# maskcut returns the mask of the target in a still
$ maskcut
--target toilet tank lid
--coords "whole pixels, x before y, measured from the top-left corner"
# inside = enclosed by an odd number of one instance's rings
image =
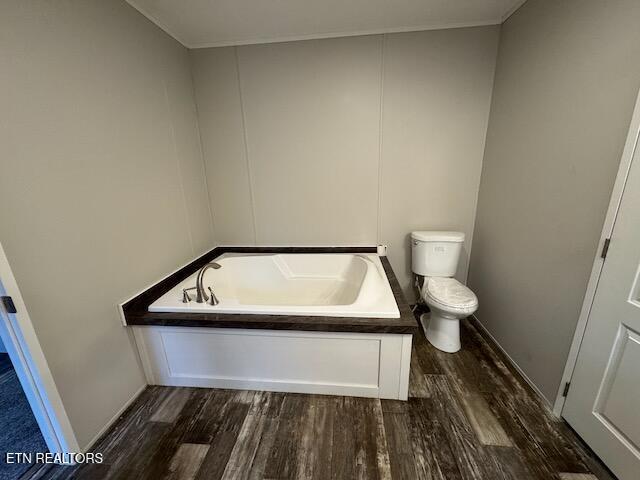
[[[459,243],[464,241],[465,234],[461,232],[447,231],[415,231],[411,233],[411,238],[415,240],[427,242],[455,242]]]

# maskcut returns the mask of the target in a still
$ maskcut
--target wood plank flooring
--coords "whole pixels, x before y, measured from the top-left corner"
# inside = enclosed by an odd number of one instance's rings
[[[323,479],[464,479],[555,480],[612,478],[566,425],[555,417],[487,341],[473,322],[463,321],[463,349],[457,354],[447,354],[436,350],[420,335],[415,335],[411,369],[409,402],[345,397],[150,386],[96,445],[92,451],[104,453],[105,464],[74,467],[32,467],[27,478],[74,479]]]

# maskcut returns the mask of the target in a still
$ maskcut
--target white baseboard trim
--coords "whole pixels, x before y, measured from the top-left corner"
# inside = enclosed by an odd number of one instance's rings
[[[475,319],[476,323],[502,353],[513,367],[532,389],[544,403],[555,416],[559,416],[552,410],[552,404],[543,394],[537,386],[527,375],[523,370],[482,323],[475,314],[470,316]]]
[[[82,450],[83,454],[84,453],[88,452],[95,444],[113,425],[121,416],[135,401],[148,386],[145,382],[134,394],[116,413],[105,425],[88,443]]]

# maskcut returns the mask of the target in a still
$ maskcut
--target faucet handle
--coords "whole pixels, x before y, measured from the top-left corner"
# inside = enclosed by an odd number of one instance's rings
[[[210,293],[210,305],[214,306],[219,304],[219,301],[213,291],[211,287],[212,286],[209,286],[207,287]]]
[[[182,291],[182,302],[185,303],[189,303],[192,299],[190,295],[188,293],[189,290],[194,290],[195,288],[196,287],[192,287],[190,288],[183,288]]]

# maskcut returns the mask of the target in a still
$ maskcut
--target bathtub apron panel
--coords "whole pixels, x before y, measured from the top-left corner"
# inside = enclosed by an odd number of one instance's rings
[[[352,333],[181,327],[140,326],[133,327],[148,383],[158,385],[242,389],[353,396],[407,400],[412,334]]]

